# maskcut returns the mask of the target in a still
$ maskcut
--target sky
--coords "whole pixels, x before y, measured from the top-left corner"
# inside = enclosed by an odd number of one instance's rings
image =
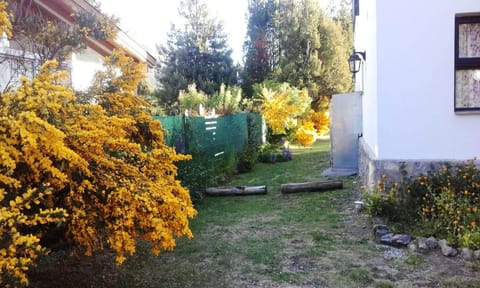
[[[157,55],[157,45],[165,43],[167,39],[167,33],[171,27],[171,23],[179,23],[178,9],[180,0],[135,0],[131,1],[117,0],[100,0],[102,11],[108,14],[112,14],[120,18],[119,27],[138,43],[146,48],[153,55]],[[248,0],[206,0],[211,13],[224,23],[224,30],[229,38],[229,45],[233,50],[232,57],[235,63],[242,63],[243,53],[242,48],[246,35],[246,29],[247,23],[246,16],[248,4]],[[318,0],[322,6],[326,7],[331,1],[335,2],[336,0]]]
[[[152,55],[157,55],[156,45],[165,43],[167,39],[167,34],[171,27],[171,23],[178,23],[179,16],[177,12],[180,0],[138,0],[130,1],[108,0],[101,0],[101,10],[108,14],[112,14],[120,18],[119,27],[137,42],[149,50]],[[212,16],[216,16],[223,22],[225,31],[229,38],[229,45],[233,50],[232,58],[234,59],[234,63],[242,63],[242,47],[246,33],[246,22],[247,0],[206,0]]]

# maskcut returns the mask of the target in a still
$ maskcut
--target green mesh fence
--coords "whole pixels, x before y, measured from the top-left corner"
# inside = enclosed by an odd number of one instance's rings
[[[255,113],[240,113],[238,114],[208,118],[202,117],[185,117],[181,116],[153,117],[161,122],[165,133],[165,141],[167,145],[176,147],[178,151],[194,155],[201,155],[205,157],[214,157],[225,154],[240,152],[248,142],[253,143],[259,143],[261,139],[261,126],[262,120],[261,116]],[[255,138],[249,140],[249,136]]]
[[[175,142],[183,139],[184,129],[183,120],[183,116],[172,116],[164,117],[154,116],[154,120],[158,120],[161,122],[164,132],[164,139],[166,144],[171,147],[175,146]]]

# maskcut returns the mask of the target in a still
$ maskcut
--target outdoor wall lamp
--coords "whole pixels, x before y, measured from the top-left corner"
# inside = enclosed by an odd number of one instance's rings
[[[361,62],[366,60],[366,52],[360,52],[354,51],[352,55],[348,58],[349,65],[349,69],[352,74],[354,74],[360,71],[361,63]]]

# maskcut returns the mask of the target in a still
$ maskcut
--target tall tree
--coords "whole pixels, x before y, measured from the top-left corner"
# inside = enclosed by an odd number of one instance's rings
[[[277,22],[278,2],[275,0],[250,0],[248,4],[248,11],[247,38],[244,44],[245,58],[245,65],[243,75],[243,83],[242,87],[245,93],[249,98],[253,93],[252,84],[262,82],[269,77],[278,65],[278,36],[276,35],[278,32]]]
[[[277,81],[287,82],[296,87],[309,89],[310,95],[318,95],[318,89],[317,84],[319,79],[321,66],[321,60],[319,56],[319,50],[321,46],[320,35],[318,28],[322,16],[317,2],[313,0],[287,0],[281,1],[280,8],[280,44],[281,48],[280,63],[279,63],[281,71],[278,75]]]
[[[351,52],[352,42],[352,38],[350,35],[348,23],[346,18],[334,19],[333,20],[325,16],[319,26],[319,32],[321,36],[321,41],[322,45],[319,50],[320,58],[322,62],[318,84],[320,95],[330,95],[337,93],[346,92],[350,90],[352,85],[351,74],[348,67],[348,62],[347,60]]]
[[[221,84],[231,85],[236,83],[236,72],[231,55],[232,51],[227,45],[227,37],[223,30],[223,24],[208,13],[208,8],[205,0],[186,0],[180,2],[179,15],[186,20],[182,30],[172,25],[172,31],[168,36],[167,44],[159,47],[160,63],[156,72],[156,77],[160,84],[158,96],[163,104],[167,106],[174,106],[178,99],[179,92],[186,89],[189,84],[195,84],[198,89],[210,95],[220,90]],[[169,111],[172,113],[177,111]]]
[[[351,23],[343,9],[336,15],[328,16],[319,6],[318,2],[314,0],[250,0],[249,5],[247,40],[245,44],[246,56],[245,67],[243,75],[245,91],[250,91],[249,86],[267,79],[282,82],[287,82],[300,89],[307,88],[315,104],[324,95],[348,91],[351,86],[351,79],[348,69],[347,59],[352,45],[350,34]]]

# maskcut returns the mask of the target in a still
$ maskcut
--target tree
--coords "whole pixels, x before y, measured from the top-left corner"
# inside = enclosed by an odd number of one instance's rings
[[[348,58],[351,52],[353,44],[352,42],[351,19],[345,9],[340,10],[338,15],[331,19],[327,17],[322,18],[319,28],[319,32],[321,36],[321,41],[322,45],[319,50],[320,58],[322,61],[318,85],[319,89],[319,95],[330,95],[350,91],[352,85],[351,74],[348,67]]]
[[[250,0],[249,5],[249,17],[248,38],[245,47],[247,53],[244,74],[244,89],[252,92],[251,85],[269,79],[279,82],[287,82],[300,89],[307,88],[315,106],[319,103],[324,95],[329,95],[348,91],[352,85],[347,61],[351,46],[351,38],[348,33],[351,25],[344,9],[334,18],[328,17],[326,13],[321,10],[317,1],[311,0]]]
[[[279,64],[281,71],[278,73],[277,80],[281,82],[287,82],[296,87],[308,89],[310,95],[318,96],[318,88],[317,83],[319,79],[322,59],[319,56],[319,50],[322,44],[320,40],[321,35],[318,30],[321,17],[320,9],[317,2],[312,0],[285,0],[280,2],[279,10],[281,22],[280,23],[280,42],[281,52]]]
[[[180,16],[186,20],[182,30],[172,25],[172,31],[168,36],[167,45],[159,47],[160,64],[157,68],[156,76],[160,84],[158,95],[164,105],[169,106],[175,106],[178,98],[179,92],[186,89],[189,84],[195,84],[197,89],[211,95],[220,90],[221,84],[231,85],[236,83],[236,72],[231,55],[232,51],[227,45],[222,23],[208,14],[206,2],[202,0],[186,0],[181,2],[179,12]],[[179,111],[169,111],[174,114]]]
[[[273,0],[250,0],[248,4],[248,15],[247,38],[244,44],[245,56],[245,65],[243,75],[243,83],[242,87],[247,97],[251,97],[253,94],[252,84],[256,83],[260,83],[267,79],[277,67],[278,61],[278,43],[276,34],[278,30],[276,18],[278,7],[277,1]]]

